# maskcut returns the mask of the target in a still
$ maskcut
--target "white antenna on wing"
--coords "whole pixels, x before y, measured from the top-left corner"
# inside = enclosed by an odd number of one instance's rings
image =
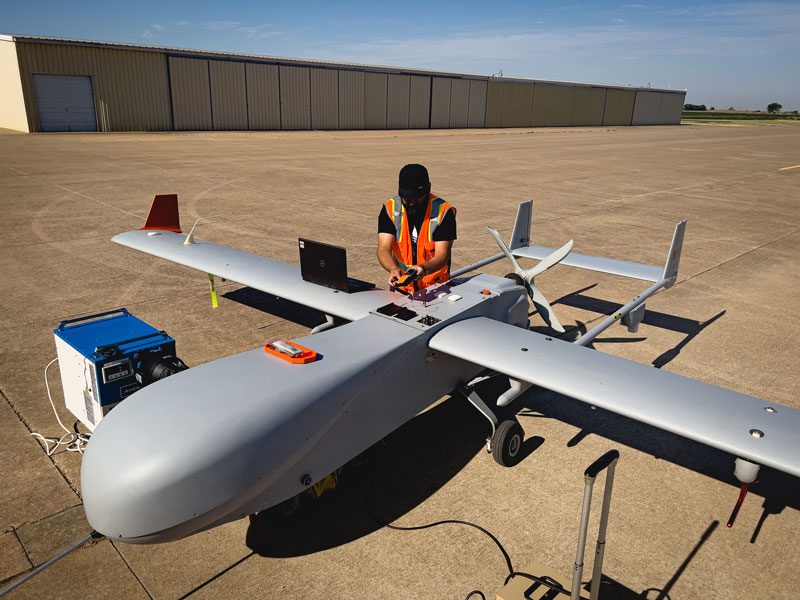
[[[200,221],[213,219],[214,218],[231,214],[229,213],[223,213],[219,214],[205,217],[201,217],[196,220],[191,229],[184,242],[184,245],[190,245],[195,244],[193,236],[194,231],[197,225]]]

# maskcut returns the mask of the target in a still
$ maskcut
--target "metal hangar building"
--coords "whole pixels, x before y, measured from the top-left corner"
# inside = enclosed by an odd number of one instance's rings
[[[0,127],[26,132],[82,131],[305,130],[419,129],[679,124],[686,92],[640,87],[522,79],[248,55],[0,33]]]

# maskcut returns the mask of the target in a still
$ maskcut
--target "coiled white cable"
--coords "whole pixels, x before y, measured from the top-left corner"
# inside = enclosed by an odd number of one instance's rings
[[[47,375],[49,367],[59,359],[55,358],[47,364],[44,370],[44,377],[48,398],[57,421],[61,427],[66,433],[59,438],[50,437],[46,437],[36,432],[29,434],[42,442],[47,455],[52,456],[60,446],[65,446],[67,451],[74,452],[83,453],[86,443],[88,443],[90,435],[70,431],[62,422],[57,412],[52,398]]]

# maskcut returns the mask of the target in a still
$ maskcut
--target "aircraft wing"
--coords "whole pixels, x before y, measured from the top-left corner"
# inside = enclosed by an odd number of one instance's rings
[[[376,289],[349,294],[302,280],[300,267],[195,238],[193,244],[184,245],[186,235],[172,231],[136,230],[119,234],[111,239],[115,243],[229,280],[305,305],[331,315],[353,321],[363,317],[376,308],[398,299],[398,294],[384,290]]]
[[[765,465],[800,477],[800,411],[642,364],[610,355],[484,317],[475,317],[447,326],[431,338],[428,347],[488,368],[714,447],[761,465]]]

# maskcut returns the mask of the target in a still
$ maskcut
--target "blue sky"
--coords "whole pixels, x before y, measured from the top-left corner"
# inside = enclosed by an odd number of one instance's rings
[[[679,0],[671,2],[525,2],[521,1],[445,2],[247,2],[242,0],[179,2],[143,0],[137,2],[91,1],[85,2],[5,0],[0,32],[40,35],[288,57],[338,61],[485,74],[502,72],[504,76],[688,89],[687,101],[720,108],[765,109],[768,102],[779,101],[786,110],[800,110],[800,2],[734,2],[707,4]]]

